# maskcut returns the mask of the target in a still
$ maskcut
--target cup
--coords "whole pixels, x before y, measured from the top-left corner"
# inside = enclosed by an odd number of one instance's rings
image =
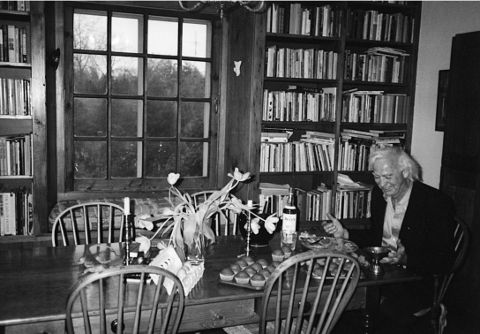
[[[297,232],[282,231],[281,234],[281,247],[288,247],[292,252],[295,250],[297,241]]]

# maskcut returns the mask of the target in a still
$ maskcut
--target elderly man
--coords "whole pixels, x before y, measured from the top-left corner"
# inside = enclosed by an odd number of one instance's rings
[[[453,237],[454,221],[454,208],[452,200],[440,191],[419,181],[419,166],[408,154],[398,147],[386,147],[373,150],[369,158],[369,167],[372,171],[377,186],[372,190],[371,209],[372,228],[369,232],[369,245],[382,245],[392,249],[385,262],[405,264],[408,270],[423,274],[442,273],[446,271],[452,266],[454,255]],[[415,319],[413,314],[422,309],[431,305],[432,301],[432,291],[431,281],[427,281],[420,284],[410,284],[384,292],[383,308],[397,319],[405,323]],[[332,222],[324,227],[326,231],[338,237],[348,237],[348,233],[337,219],[332,217]]]

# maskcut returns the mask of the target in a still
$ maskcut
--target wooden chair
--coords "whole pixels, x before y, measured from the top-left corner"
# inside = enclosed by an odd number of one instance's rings
[[[217,236],[222,235],[237,235],[237,215],[233,212],[231,210],[225,209],[216,214],[212,218],[212,228]],[[205,190],[207,191],[202,191],[192,194],[191,197],[195,206],[197,206],[202,203],[206,201],[210,195],[215,191],[213,190]]]
[[[98,273],[93,273],[83,277],[73,286],[67,300],[66,309],[66,325],[67,333],[72,334],[77,330],[82,333],[177,333],[184,308],[185,298],[182,284],[176,275],[159,267],[143,265],[132,265],[115,268],[110,268]],[[149,275],[157,275],[159,284],[147,284],[150,280]],[[163,285],[166,280],[171,282],[172,289],[169,295]]]
[[[108,242],[109,243],[120,241],[123,239],[123,229],[124,211],[122,207],[116,204],[105,202],[87,202],[89,203],[78,204],[70,207],[61,212],[55,220],[52,229],[52,244],[55,248],[59,243],[60,236],[64,247],[69,245],[88,244],[92,243],[92,234],[96,234],[96,243]]]
[[[259,334],[267,333],[267,322],[269,326],[268,334],[272,328],[274,333],[323,333],[329,333],[333,329],[355,290],[360,276],[360,268],[358,262],[351,256],[335,252],[310,251],[291,256],[278,266],[266,282],[260,312]]]
[[[455,219],[456,225],[454,232],[454,244],[455,258],[454,263],[451,269],[447,274],[441,275],[434,275],[434,291],[432,311],[432,323],[435,334],[442,334],[446,325],[446,308],[443,303],[445,295],[452,280],[456,272],[458,272],[464,261],[466,256],[470,241],[470,233],[467,225],[458,215]]]

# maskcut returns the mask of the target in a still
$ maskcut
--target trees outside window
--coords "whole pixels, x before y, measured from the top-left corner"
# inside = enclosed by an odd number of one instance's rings
[[[143,13],[121,11],[117,9],[93,9],[72,7],[71,45],[71,78],[66,80],[66,85],[71,85],[66,101],[71,101],[72,111],[71,134],[67,140],[72,144],[71,155],[72,171],[74,190],[80,190],[86,184],[99,190],[108,190],[113,185],[130,180],[154,190],[167,186],[157,180],[164,178],[171,172],[177,172],[192,180],[208,180],[216,154],[213,135],[216,121],[212,113],[212,69],[214,65],[212,54],[212,23],[208,20]]]

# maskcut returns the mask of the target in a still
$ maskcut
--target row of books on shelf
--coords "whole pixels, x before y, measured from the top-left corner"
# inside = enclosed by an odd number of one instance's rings
[[[344,92],[342,104],[342,122],[349,122],[374,123],[406,123],[408,114],[409,98],[406,94],[397,94],[385,93],[382,91],[351,91]]]
[[[266,54],[267,59],[266,68],[266,77],[289,78],[316,79],[328,79],[335,80],[337,76],[336,71],[338,60],[338,53],[332,50],[328,50],[308,48],[293,49],[293,48],[278,47],[277,45],[272,45],[267,47]]]
[[[30,11],[30,2],[31,1],[28,0],[24,1],[0,1],[0,9],[4,10],[15,11]]]
[[[321,171],[332,171],[334,159],[334,141],[333,134],[317,132],[318,131],[308,131],[299,139],[301,140],[288,142],[285,138],[281,139],[269,140],[268,133],[262,133],[262,139],[260,151],[260,172],[298,172]]]
[[[409,54],[399,50],[388,48],[372,48],[364,52],[359,52],[347,49],[345,52],[345,64],[344,79],[347,80],[372,82],[393,83],[404,83],[405,79],[406,58]]]
[[[278,3],[274,3],[267,9],[267,32],[272,33],[289,34],[310,36],[319,37],[339,37],[341,32],[342,16],[342,11],[329,4],[312,6],[299,3],[286,4]]]
[[[404,145],[405,135],[405,130],[370,130],[366,131],[350,129],[344,129],[341,134],[341,138],[339,151],[338,168],[339,170],[348,171],[368,171],[368,157],[372,149],[379,147],[398,145]]]
[[[18,26],[11,24],[4,24],[0,26],[0,62],[28,63],[27,26]]]
[[[406,15],[402,13],[384,13],[377,10],[354,10],[350,12],[348,29],[347,34],[348,38],[402,43],[413,43],[415,24],[415,18],[409,15]]]
[[[32,194],[28,192],[5,192],[0,194],[0,236],[13,235],[31,235],[33,231],[32,229],[33,225],[33,212]]]
[[[8,137],[0,137],[0,176],[21,176],[25,175],[28,176],[32,175],[32,135],[22,135],[24,136]]]
[[[331,213],[331,204],[333,200],[335,204],[334,215],[340,219],[357,219],[370,218],[370,206],[372,186],[358,182],[347,186],[339,185],[333,197],[332,193],[332,189],[322,184],[313,189],[307,190],[296,188],[294,190],[296,201],[296,205],[299,211],[299,218],[301,222],[328,220],[327,213]],[[283,185],[267,183],[260,183],[259,205],[262,213],[268,214],[277,213],[280,217],[287,200],[290,187],[287,183]]]
[[[25,79],[0,78],[0,115],[31,115],[30,94],[30,81]]]
[[[264,121],[334,121],[336,116],[335,108],[336,106],[336,87],[325,87],[315,92],[311,92],[298,90],[276,91],[264,90],[262,120]]]

